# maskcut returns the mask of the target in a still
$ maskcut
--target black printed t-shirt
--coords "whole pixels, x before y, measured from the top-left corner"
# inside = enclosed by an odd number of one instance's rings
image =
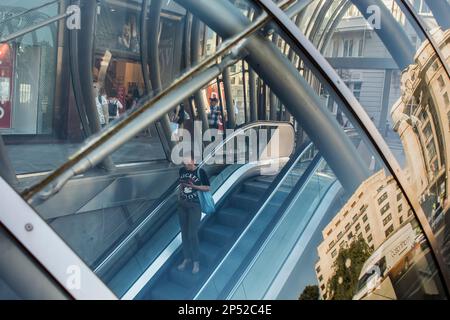
[[[210,185],[206,172],[202,169],[196,169],[193,171],[188,170],[184,167],[179,170],[179,179],[180,183],[187,183],[185,184],[191,183],[195,185],[199,185],[208,186]],[[198,202],[198,197],[197,190],[191,188],[187,186],[180,188],[180,200],[187,201]]]

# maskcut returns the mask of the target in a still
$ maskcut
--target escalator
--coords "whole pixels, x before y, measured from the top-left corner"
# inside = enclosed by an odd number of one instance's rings
[[[191,299],[223,256],[229,249],[248,223],[250,222],[257,210],[257,205],[261,201],[264,194],[270,186],[274,178],[273,176],[258,176],[248,179],[237,187],[231,193],[226,199],[222,207],[202,225],[199,233],[200,243],[200,262],[201,268],[198,274],[193,275],[189,267],[183,271],[177,270],[177,265],[184,259],[181,250],[161,268],[156,276],[157,280],[146,288],[139,298],[148,299]]]
[[[245,224],[253,215],[248,211],[257,205],[264,192],[289,159],[292,152],[294,135],[292,126],[288,123],[262,121],[244,126],[217,145],[201,164],[210,178],[211,184],[211,190],[216,203],[220,209],[220,214],[214,215],[214,219],[203,219],[204,229],[201,234],[202,243],[205,243],[205,262],[221,256],[214,256],[215,251],[219,253],[227,248],[225,244],[229,234],[236,235],[240,232],[239,225],[235,224],[235,219],[244,219],[240,222]],[[163,266],[174,259],[181,242],[176,203],[178,183],[174,182],[151,206],[146,208],[141,206],[139,210],[144,210],[141,220],[137,221],[125,237],[111,246],[94,265],[94,271],[105,282],[109,285],[118,296],[134,299],[151,280],[156,278],[156,274],[160,274]],[[255,129],[257,133],[253,137],[260,137],[261,129],[270,131],[268,138],[264,141],[258,138],[258,157],[252,158],[252,148],[244,148],[243,162],[236,161],[231,164],[222,164],[211,161],[214,154],[220,154],[220,157],[232,155],[239,158],[241,152],[239,146],[252,144],[248,140],[249,132]],[[270,149],[272,142],[280,138],[287,144],[281,148],[282,152],[271,158],[264,153],[264,149]],[[274,163],[276,169],[272,172]],[[249,161],[251,157],[254,161]]]
[[[270,176],[258,175],[246,179],[232,190],[219,207],[217,212],[202,223],[199,233],[200,241],[200,273],[192,274],[191,269],[187,268],[183,271],[178,271],[177,266],[184,259],[180,248],[163,264],[155,275],[148,281],[135,298],[163,300],[174,299],[192,299],[198,297],[200,293],[205,293],[204,299],[217,298],[208,288],[211,283],[218,294],[217,288],[222,284],[224,291],[234,283],[246,262],[251,258],[252,253],[264,237],[265,231],[276,224],[280,212],[284,212],[284,206],[292,201],[299,191],[299,187],[307,183],[321,159],[317,152],[312,144],[307,144],[297,150],[279,174]],[[316,201],[307,201],[317,197],[315,186],[307,186],[306,191],[302,189],[304,199],[304,210],[308,212],[308,206],[313,207]],[[236,245],[244,245],[236,251]],[[218,274],[217,269],[223,269]],[[214,279],[217,274],[219,279]]]

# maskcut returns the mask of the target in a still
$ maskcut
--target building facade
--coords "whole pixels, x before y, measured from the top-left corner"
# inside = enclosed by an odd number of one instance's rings
[[[317,248],[318,256],[318,260],[315,266],[315,270],[322,299],[327,299],[327,283],[334,274],[333,264],[338,255],[341,248],[348,247],[350,243],[356,239],[363,238],[373,251],[380,246],[386,238],[412,217],[412,213],[401,191],[393,178],[386,175],[384,170],[380,170],[364,182],[349,199],[346,203],[322,231],[323,240]]]

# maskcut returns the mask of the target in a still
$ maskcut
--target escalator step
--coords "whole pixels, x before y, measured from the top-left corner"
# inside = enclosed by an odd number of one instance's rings
[[[200,264],[200,271],[196,275],[192,274],[192,267],[191,265],[183,271],[179,271],[175,265],[170,271],[170,279],[176,284],[189,289],[195,286],[205,277],[207,273],[207,269],[204,265]]]
[[[246,193],[253,194],[251,195],[256,195],[259,197],[267,190],[268,186],[267,184],[255,181],[251,181],[249,182],[245,182],[243,186]]]
[[[158,300],[184,300],[188,299],[189,293],[185,287],[181,286],[174,282],[170,281],[166,281],[159,284],[151,293],[151,299]]]
[[[210,267],[214,262],[217,256],[222,252],[222,248],[221,247],[209,242],[204,241],[200,241],[200,262],[201,266],[206,267]]]
[[[205,241],[212,242],[210,243],[221,245],[219,246],[225,245],[228,241],[234,234],[236,230],[227,226],[219,224],[214,224],[204,228],[201,232],[202,235]]]
[[[254,195],[246,193],[241,193],[239,194],[233,194],[230,200],[230,203],[231,207],[234,207],[246,210],[253,210],[256,206],[258,202],[259,198]]]
[[[228,207],[221,210],[217,213],[216,217],[219,223],[230,227],[237,228],[241,227],[248,216],[248,211],[241,210]]]

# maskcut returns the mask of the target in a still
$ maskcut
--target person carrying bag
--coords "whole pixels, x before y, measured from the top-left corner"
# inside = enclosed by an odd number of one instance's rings
[[[213,214],[215,211],[215,206],[212,194],[209,190],[207,191],[198,190],[197,192],[200,205],[202,212],[208,215]],[[197,175],[200,176],[199,168],[197,168]]]

